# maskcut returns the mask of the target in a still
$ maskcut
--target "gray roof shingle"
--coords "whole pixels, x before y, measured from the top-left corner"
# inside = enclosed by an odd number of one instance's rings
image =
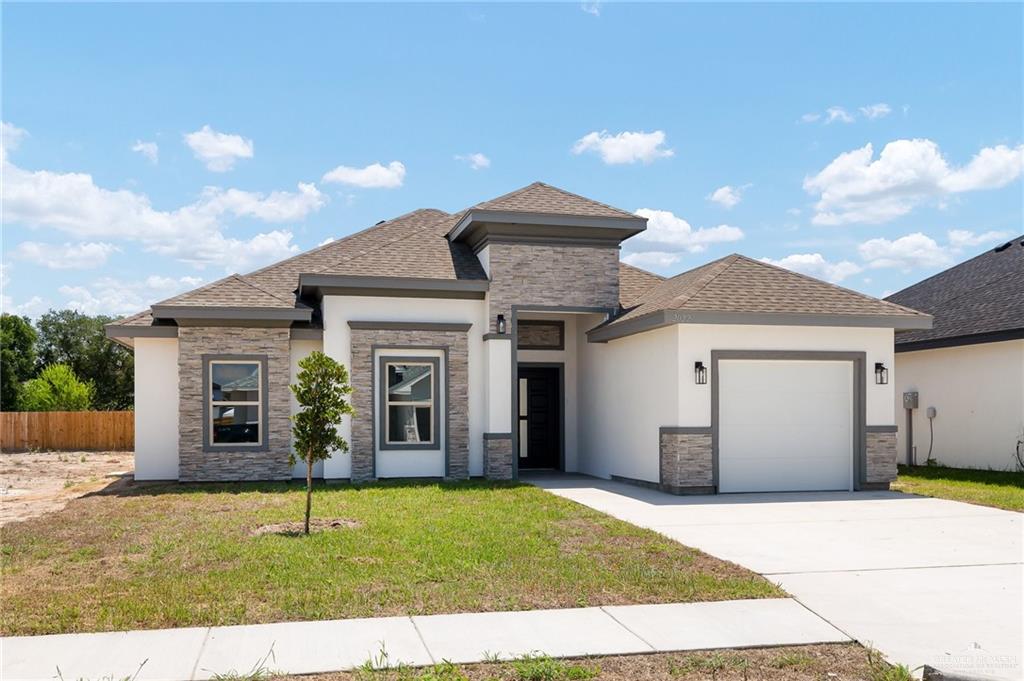
[[[523,212],[591,217],[636,218],[635,214],[589,199],[542,182],[535,182],[530,185],[498,197],[475,205],[473,209],[515,212]]]
[[[930,329],[900,331],[896,337],[896,345],[905,349],[933,344],[954,345],[978,339],[979,335],[1024,332],[1024,236],[1019,236],[996,249],[991,249],[973,258],[889,296],[886,300],[918,309],[933,315],[935,325]]]

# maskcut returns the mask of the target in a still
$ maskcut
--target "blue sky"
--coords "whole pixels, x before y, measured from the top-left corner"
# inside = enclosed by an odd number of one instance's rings
[[[49,308],[75,307],[89,313],[124,314],[230,272],[244,272],[421,206],[454,211],[539,179],[650,217],[649,234],[624,245],[623,258],[668,276],[732,252],[767,259],[877,296],[893,292],[1024,231],[1022,219],[1024,12],[1021,5],[667,5],[565,3],[504,5],[17,5],[3,6],[3,308],[34,317]]]

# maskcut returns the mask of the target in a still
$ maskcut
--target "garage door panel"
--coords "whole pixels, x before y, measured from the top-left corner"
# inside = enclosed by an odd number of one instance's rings
[[[850,489],[852,484],[853,398],[853,371],[851,362],[770,360],[724,360],[719,362],[719,423],[718,440],[719,462],[719,490],[723,492],[754,491],[793,491]]]

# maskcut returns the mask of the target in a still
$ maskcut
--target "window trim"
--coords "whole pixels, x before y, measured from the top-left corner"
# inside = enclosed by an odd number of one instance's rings
[[[441,357],[429,355],[399,355],[379,354],[378,359],[377,403],[378,409],[377,448],[382,451],[410,450],[419,451],[437,451],[441,449],[441,440],[443,435],[440,422],[440,413],[443,406],[440,399],[441,367]],[[432,369],[432,412],[431,417],[432,443],[392,443],[387,441],[388,427],[388,404],[387,368],[388,364],[421,364],[430,365]]]
[[[205,354],[201,356],[202,366],[202,374],[201,397],[203,405],[203,451],[207,453],[241,451],[269,451],[269,389],[268,356],[256,354]],[[257,363],[259,367],[259,443],[227,443],[217,444],[212,441],[213,398],[212,389],[212,367],[213,363]],[[253,403],[230,402],[230,404],[251,404]]]
[[[565,351],[565,320],[519,319],[517,322],[518,327],[527,326],[554,326],[558,328],[558,333],[559,341],[557,346],[553,345],[527,345],[519,343],[519,329],[516,330],[516,336],[517,350]]]

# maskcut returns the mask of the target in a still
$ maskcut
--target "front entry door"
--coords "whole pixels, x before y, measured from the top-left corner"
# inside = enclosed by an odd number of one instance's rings
[[[519,372],[519,468],[560,469],[561,449],[561,394],[559,367],[536,367],[520,366]]]

